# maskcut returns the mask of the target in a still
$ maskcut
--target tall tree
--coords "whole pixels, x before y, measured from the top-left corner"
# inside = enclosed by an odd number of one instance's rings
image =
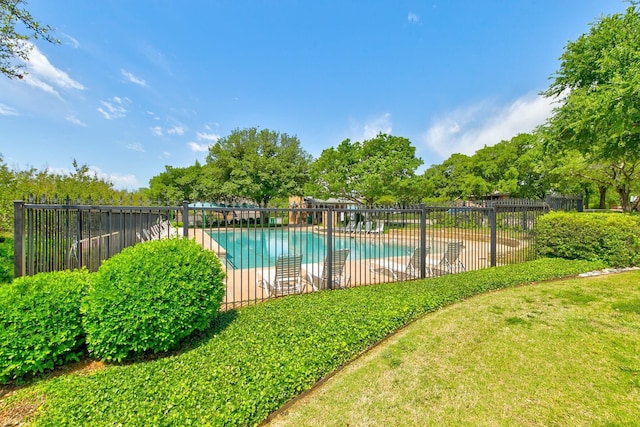
[[[339,144],[338,147],[324,150],[319,158],[311,165],[311,184],[306,188],[314,194],[326,197],[333,196],[359,201],[369,205],[383,201],[412,202],[419,188],[415,179],[415,171],[423,162],[415,156],[415,148],[407,138],[389,135],[380,133],[374,138],[360,142],[352,142],[348,139]]]
[[[640,47],[640,14],[634,1],[624,14],[616,14],[603,17],[591,26],[590,31],[567,45],[561,57],[561,66],[545,95],[551,97],[560,97],[562,102],[546,125],[547,149],[559,151],[575,149],[593,162],[606,165],[609,170],[616,170],[614,186],[620,197],[620,203],[625,211],[631,208],[629,197],[634,184],[640,177],[636,165],[640,158]]]
[[[11,79],[16,78],[22,79],[25,75],[24,66],[20,61],[28,61],[32,45],[28,40],[42,38],[47,41],[56,44],[61,42],[52,36],[53,29],[48,25],[43,25],[36,21],[26,9],[26,1],[22,0],[0,0],[0,72]],[[16,26],[22,26],[26,32],[16,29]]]
[[[244,130],[236,129],[228,136],[220,139],[210,147],[207,162],[211,167],[211,174],[220,187],[223,194],[248,198],[262,205],[268,204],[270,200],[276,197],[287,197],[293,195],[302,195],[304,185],[308,179],[308,170],[311,158],[302,148],[297,137],[265,129],[249,128]]]

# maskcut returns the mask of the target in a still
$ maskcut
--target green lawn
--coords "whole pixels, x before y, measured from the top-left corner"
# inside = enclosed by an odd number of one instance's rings
[[[417,426],[484,425],[507,426],[584,426],[588,425],[629,426],[639,424],[640,404],[640,271],[589,278],[549,282],[484,294],[427,315],[369,352],[276,416],[270,426]]]
[[[178,351],[121,365],[107,365],[101,369],[45,376],[4,397],[0,386],[0,425],[24,421],[34,425],[52,426],[67,425],[89,426],[122,425],[130,426],[173,425],[256,425],[294,398],[398,329],[428,313],[426,319],[440,319],[452,310],[437,311],[484,292],[573,275],[601,267],[602,263],[556,259],[543,259],[530,262],[422,280],[384,284],[286,297],[222,314],[212,330],[192,338]],[[568,292],[567,303],[555,303],[552,296],[539,300],[526,294],[531,287],[521,288],[529,311],[521,313],[500,300],[502,293],[497,292],[454,306],[453,310],[472,311],[487,297],[493,309],[482,316],[471,316],[467,323],[443,321],[445,329],[439,336],[407,338],[384,355],[380,374],[363,379],[365,386],[354,381],[354,390],[373,388],[377,376],[388,376],[401,369],[410,369],[409,377],[395,379],[384,400],[399,408],[409,402],[411,407],[443,408],[443,416],[452,412],[464,413],[488,399],[473,388],[479,380],[460,382],[485,368],[483,382],[490,384],[496,374],[515,362],[526,363],[522,351],[540,346],[520,336],[512,349],[502,349],[490,340],[501,331],[508,337],[536,329],[538,323],[546,325],[551,335],[557,329],[549,319],[535,313],[549,311],[554,304],[571,308],[590,307],[605,298],[591,301],[592,291],[582,293],[554,284],[561,290]],[[638,321],[634,309],[638,296],[638,274],[627,279],[636,292],[608,291],[612,302],[602,302],[607,307],[617,303],[626,322],[637,330]],[[361,415],[376,417],[376,406],[369,407],[364,403],[375,396],[358,398],[355,392],[336,394],[356,413],[359,405],[364,405]],[[464,331],[484,322],[495,329],[470,334],[467,342],[455,337],[455,328]],[[637,374],[638,362],[630,356],[618,373],[632,378]],[[423,347],[440,350],[431,361],[417,350]],[[405,422],[422,424],[423,412],[416,412]],[[437,379],[429,393],[416,393],[417,387],[429,386],[430,379]],[[323,417],[339,405],[329,403],[319,410]],[[455,404],[447,405],[447,396],[462,396],[462,402],[449,397]],[[393,412],[382,405],[379,413],[381,417]],[[361,424],[370,418],[355,418],[348,423]],[[548,364],[553,364],[558,356],[550,354]],[[339,423],[344,413],[329,419]],[[436,368],[440,365],[446,368],[440,375]],[[551,343],[546,350],[555,350],[556,344]],[[493,358],[502,361],[492,367]],[[417,327],[417,323],[397,337]],[[640,353],[635,340],[635,355]]]

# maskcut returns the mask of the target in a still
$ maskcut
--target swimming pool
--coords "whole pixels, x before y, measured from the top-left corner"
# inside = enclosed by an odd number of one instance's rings
[[[284,255],[303,255],[302,263],[324,262],[327,248],[325,235],[319,235],[309,231],[296,230],[292,231],[282,228],[272,229],[213,230],[207,233],[227,252],[227,263],[234,268],[241,269],[273,266],[278,257]],[[350,249],[349,260],[354,260],[400,256],[409,254],[412,248],[406,245],[385,243],[378,239],[367,239],[353,238],[346,236],[334,236],[333,241],[333,249]]]

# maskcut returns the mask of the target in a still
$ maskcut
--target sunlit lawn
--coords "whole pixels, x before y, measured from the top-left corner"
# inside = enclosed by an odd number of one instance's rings
[[[412,324],[347,367],[322,385],[287,408],[272,421],[273,426],[322,426],[491,425],[509,426],[552,425],[562,426],[601,425],[640,425],[640,272],[630,272],[583,279],[571,279],[509,289],[482,295],[431,314]]]

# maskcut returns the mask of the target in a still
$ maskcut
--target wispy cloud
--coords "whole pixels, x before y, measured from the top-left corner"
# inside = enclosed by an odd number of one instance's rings
[[[19,116],[18,112],[14,109],[4,104],[0,103],[0,115],[9,116]]]
[[[145,152],[143,145],[140,143],[132,143],[127,146],[127,149],[134,151],[143,152]]]
[[[449,113],[437,119],[432,125],[422,136],[422,143],[445,159],[454,153],[459,153],[471,155],[481,148],[494,145],[501,141],[510,139],[520,133],[530,132],[543,123],[551,115],[555,105],[553,100],[537,95],[528,95],[518,99],[507,105],[500,106],[488,101],[469,106]]]
[[[49,93],[59,96],[59,94],[55,87],[63,89],[69,89],[84,90],[85,86],[74,80],[65,72],[53,66],[46,57],[40,52],[36,46],[29,42],[24,42],[30,47],[29,60],[26,64],[28,73],[23,80],[25,83]]]
[[[143,87],[147,87],[147,85],[146,81],[136,76],[131,73],[126,71],[123,69],[121,69],[121,74],[126,78],[132,83],[139,85]]]
[[[110,120],[122,118],[126,117],[127,109],[122,105],[131,101],[127,98],[121,98],[117,96],[105,101],[100,101],[103,107],[98,107],[98,111],[102,114],[105,119]]]
[[[151,131],[153,135],[157,136],[161,136],[163,135],[163,131],[161,127],[160,126],[156,126],[156,127],[151,128]]]
[[[197,152],[206,152],[209,150],[210,144],[201,144],[194,142],[189,142],[187,145],[192,151]]]
[[[213,141],[213,142],[217,141],[221,138],[219,134],[210,133],[198,132],[196,136],[199,141],[205,140],[208,141]]]
[[[87,125],[74,115],[70,114],[65,117],[66,120],[75,125],[83,127],[87,127]]]
[[[67,44],[71,45],[74,49],[75,49],[79,48],[80,44],[77,39],[76,39],[69,35],[63,33],[62,35],[68,42]]]
[[[112,183],[115,188],[122,189],[134,190],[140,187],[140,186],[135,175],[131,174],[107,173],[102,170],[98,167],[93,165],[88,165],[88,169],[86,175],[91,177],[95,177]],[[75,172],[65,167],[62,168],[48,167],[47,170],[52,173],[62,175],[69,175]]]
[[[419,23],[420,21],[420,17],[416,14],[412,12],[410,12],[407,18],[410,23],[415,24]]]
[[[186,130],[184,127],[180,126],[174,126],[174,127],[167,130],[167,133],[173,135],[184,135],[184,134]]]
[[[383,115],[376,117],[372,118],[361,127],[356,126],[355,137],[356,140],[366,140],[371,139],[375,137],[380,133],[391,134],[392,130],[391,115],[390,113],[384,113]]]

